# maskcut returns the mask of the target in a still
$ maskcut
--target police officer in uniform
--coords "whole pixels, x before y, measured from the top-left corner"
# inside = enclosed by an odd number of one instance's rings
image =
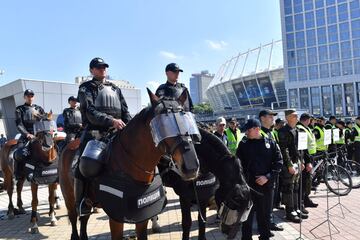
[[[279,118],[278,117],[275,121],[275,124],[273,130],[273,135],[275,138],[275,140],[278,144],[279,142],[278,133],[280,128],[284,127],[285,123],[285,121],[283,119]]]
[[[329,119],[328,123],[327,121],[324,128],[327,129],[332,129],[330,130],[336,129],[336,124],[337,120],[335,116],[330,116]],[[332,144],[328,145],[328,149],[327,149],[329,153],[335,153],[336,151],[336,145],[333,139],[333,131],[332,134],[332,138],[331,143]]]
[[[313,132],[316,139],[317,156],[318,155],[322,155],[328,149],[327,145],[324,144],[324,132],[326,119],[324,117],[320,117],[315,125]]]
[[[260,236],[259,240],[267,240],[273,236],[270,230],[270,213],[272,208],[274,185],[283,163],[279,147],[272,138],[264,137],[260,134],[260,122],[255,119],[249,119],[245,125],[246,137],[243,138],[239,144],[236,155],[240,160],[242,165],[247,182],[257,193],[251,192],[251,197],[253,201],[254,205],[248,217],[247,221],[244,222],[242,228],[242,240],[252,240],[252,223],[254,212],[256,212],[256,214]]]
[[[358,116],[355,121],[355,122],[352,133],[352,138],[351,138],[354,143],[353,144],[353,150],[354,148],[353,157],[354,161],[360,163],[360,116]]]
[[[214,133],[224,144],[224,145],[228,146],[228,142],[227,137],[225,133],[226,121],[224,117],[218,117],[216,121],[216,131]]]
[[[180,83],[178,81],[180,71],[181,72],[183,72],[183,70],[179,68],[178,64],[174,63],[171,63],[166,66],[165,71],[167,78],[167,79],[166,83],[160,85],[156,91],[155,95],[159,97],[165,97],[174,99],[178,99],[185,90],[187,94],[187,98],[184,105],[184,110],[188,112],[193,110],[193,104],[188,90],[185,85],[186,84]]]
[[[68,98],[69,108],[65,108],[63,112],[64,122],[64,130],[67,135],[66,136],[65,142],[67,143],[76,138],[79,134],[82,128],[82,122],[80,110],[77,107],[77,99],[75,96],[71,96]]]
[[[304,169],[304,165],[302,160],[300,151],[297,150],[297,146],[298,132],[296,128],[296,125],[298,121],[298,116],[296,110],[290,109],[285,111],[285,116],[287,123],[284,127],[279,130],[279,144],[283,157],[284,163],[283,168],[281,172],[282,182],[281,191],[282,189],[282,201],[285,206],[286,215],[286,219],[295,223],[300,223],[301,219],[299,218],[300,214],[302,218],[306,218],[307,215],[303,214],[299,208],[298,200],[299,184],[299,177],[300,169]]]
[[[316,140],[314,135],[312,131],[309,127],[312,118],[310,114],[304,113],[300,116],[300,120],[297,125],[298,130],[307,133],[307,141],[308,145],[306,151],[304,151],[304,156],[305,168],[302,172],[302,196],[299,196],[299,201],[301,206],[307,207],[311,207],[315,208],[319,205],[315,203],[309,198],[311,192],[311,188],[312,182],[311,173],[313,166],[313,158],[316,153]],[[303,209],[304,213],[308,213],[307,210]]]
[[[119,87],[106,80],[108,64],[101,58],[95,58],[91,60],[89,67],[94,79],[83,83],[79,86],[78,99],[80,103],[80,110],[83,123],[85,129],[84,130],[81,137],[80,154],[81,155],[88,141],[92,140],[98,135],[104,135],[109,129],[113,128],[119,130],[123,129],[130,120],[131,119],[126,102]],[[74,186],[75,188],[75,197],[77,210],[80,216],[88,215],[91,211],[91,207],[86,204],[80,204],[85,195],[85,184],[87,180],[83,175],[87,175],[79,167],[81,164],[81,157],[79,163],[76,169],[75,174]]]
[[[273,112],[269,110],[266,109],[259,112],[259,117],[261,124],[261,128],[260,133],[264,138],[268,138],[272,139],[276,144],[276,138],[275,134],[271,129],[273,125],[274,121],[274,116],[277,116],[277,113]],[[271,230],[276,231],[284,231],[283,227],[275,223],[273,217],[273,208],[271,208],[270,217],[270,226]],[[274,181],[274,188],[273,195],[274,195],[271,199],[272,203],[271,204],[273,207],[274,203],[275,199],[274,199],[276,194],[277,197],[278,193],[279,187],[279,183],[278,176]]]
[[[346,144],[347,152],[347,158],[349,159],[353,159],[353,151],[354,153],[353,144],[352,134],[353,128],[353,123],[351,121],[347,121],[349,122],[346,122],[345,135]]]
[[[24,172],[25,160],[26,158],[30,158],[30,149],[25,146],[28,141],[36,137],[34,135],[34,130],[33,126],[36,120],[36,116],[40,116],[45,114],[43,108],[33,103],[35,98],[33,90],[27,89],[24,93],[24,97],[25,103],[17,107],[15,113],[16,121],[15,119],[16,125],[18,130],[21,135],[20,139],[18,141],[17,149],[14,155],[16,162],[15,170],[15,175],[18,180],[24,177],[20,175]]]
[[[243,136],[238,128],[237,129],[238,124],[237,119],[234,117],[230,119],[229,126],[225,131],[225,133],[227,137],[228,141],[228,147],[231,153],[235,155],[238,145],[240,142]]]

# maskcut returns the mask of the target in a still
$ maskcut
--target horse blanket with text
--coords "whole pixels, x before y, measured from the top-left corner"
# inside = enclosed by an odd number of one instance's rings
[[[153,181],[149,186],[135,181],[123,172],[118,172],[114,174],[102,174],[98,179],[98,186],[96,190],[96,197],[104,210],[109,217],[119,222],[132,223],[138,223],[149,219],[159,214],[164,209],[167,202],[164,189],[161,178],[158,174],[155,175]]]
[[[58,176],[58,157],[53,163],[49,164],[44,163],[39,161],[34,160],[36,161],[30,159],[25,161],[25,169],[26,177],[28,181],[33,182],[39,185],[45,185],[57,182]]]

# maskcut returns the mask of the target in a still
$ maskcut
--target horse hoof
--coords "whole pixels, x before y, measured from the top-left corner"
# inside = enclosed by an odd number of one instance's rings
[[[15,218],[15,217],[14,213],[9,214],[7,216],[9,221],[10,220],[11,220]]]
[[[39,232],[38,228],[31,228],[31,234],[38,234]]]
[[[57,226],[57,221],[51,221],[51,226]]]

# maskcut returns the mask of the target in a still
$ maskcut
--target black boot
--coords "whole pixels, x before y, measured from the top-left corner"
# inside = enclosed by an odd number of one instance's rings
[[[314,208],[318,207],[318,204],[314,203],[307,195],[304,199],[304,206],[307,207]]]
[[[80,217],[86,216],[91,214],[91,209],[92,209],[91,205],[87,204],[86,200],[84,197],[85,186],[85,182],[84,181],[77,178],[74,178],[74,183],[75,199],[76,209],[79,216]]]

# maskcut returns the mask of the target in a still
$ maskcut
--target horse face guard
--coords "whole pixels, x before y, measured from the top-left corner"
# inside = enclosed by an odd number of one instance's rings
[[[34,141],[38,143],[42,146],[42,150],[44,151],[48,151],[54,146],[53,133],[57,128],[56,123],[52,121],[45,119],[41,119],[43,120],[37,121],[34,124],[34,134],[36,137]]]
[[[170,159],[169,164],[169,168],[170,168],[177,173],[185,180],[190,180],[197,177],[199,168],[199,161],[196,155],[194,143],[199,143],[201,139],[201,136],[197,127],[196,122],[191,112],[185,112],[182,106],[176,100],[170,99],[162,98],[155,108],[155,116],[150,123],[151,133],[156,147],[161,146],[164,150],[165,154],[168,159]]]
[[[226,200],[222,203],[219,210],[220,220],[220,228],[222,233],[228,235],[228,239],[233,239],[236,235],[239,230],[240,223],[246,221],[253,205],[250,195],[250,187],[246,184],[241,185],[237,183],[234,188],[230,193]]]

